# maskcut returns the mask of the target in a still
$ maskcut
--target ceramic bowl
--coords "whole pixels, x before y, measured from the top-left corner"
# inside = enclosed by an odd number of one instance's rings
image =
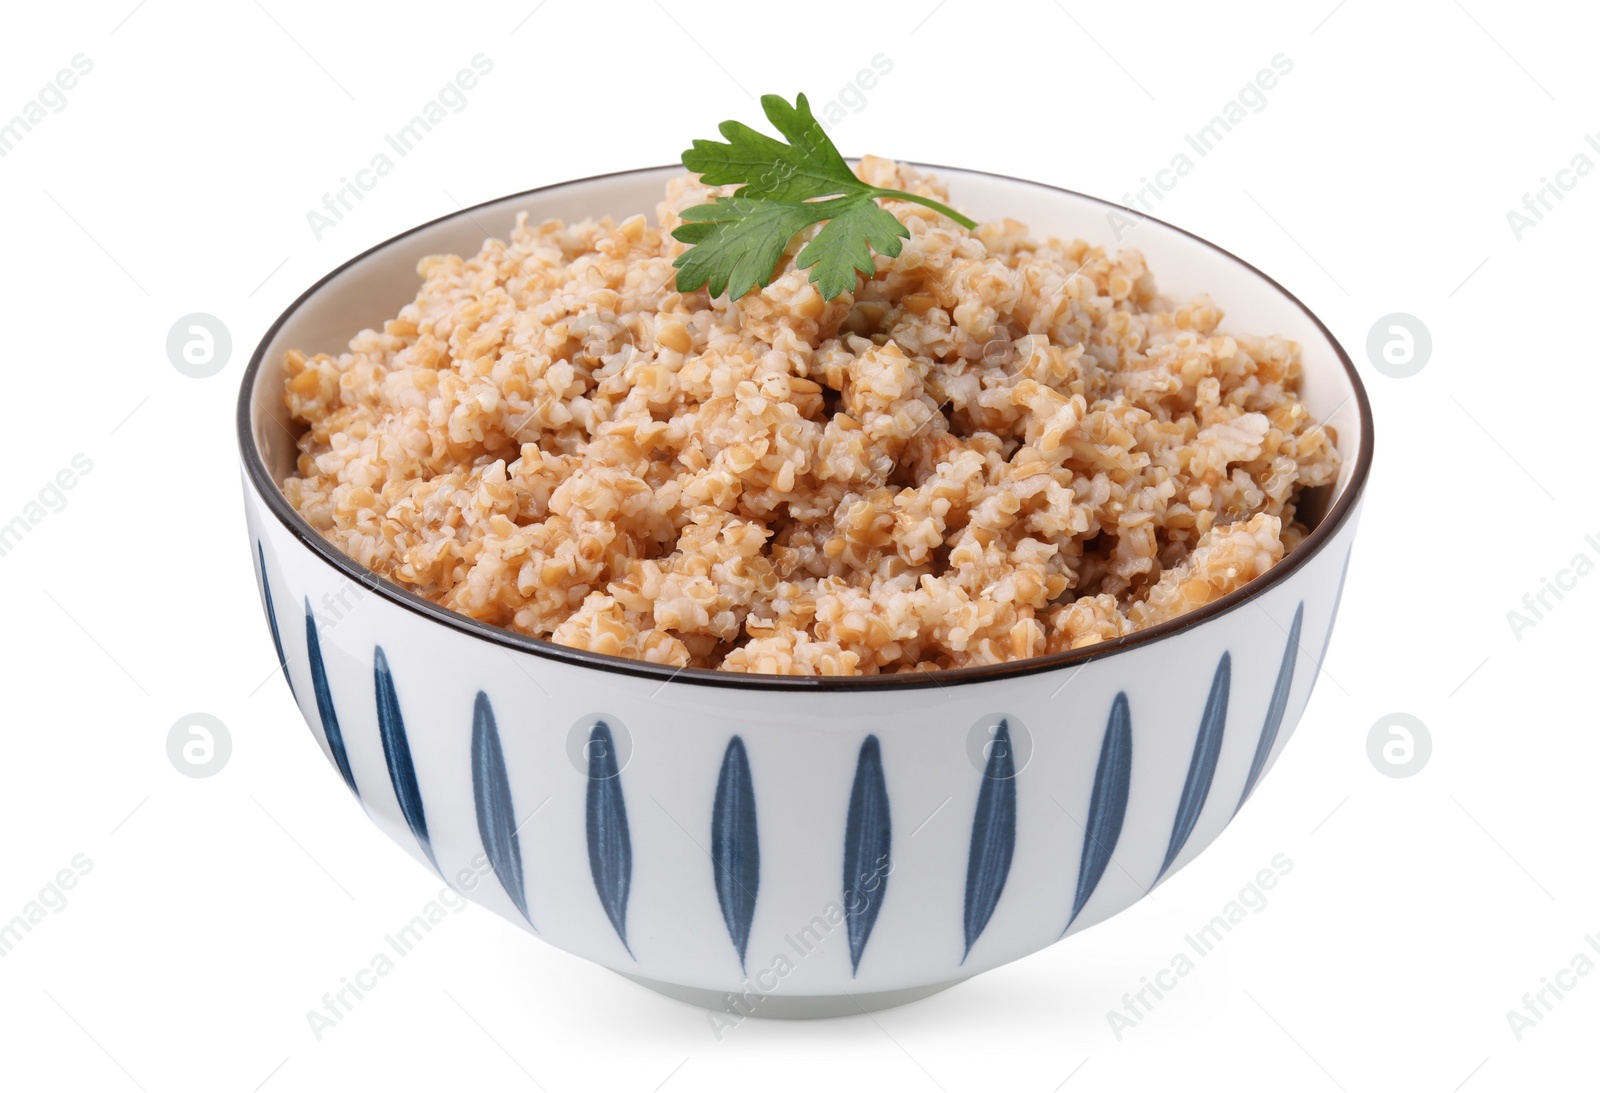
[[[1372,452],[1371,410],[1351,362],[1323,324],[1279,284],[1240,259],[1186,232],[1083,195],[1031,182],[939,167],[957,206],[978,217],[1010,216],[1045,234],[1141,248],[1169,297],[1207,291],[1226,311],[1229,328],[1285,334],[1303,346],[1307,407],[1336,428],[1344,467],[1309,538],[1265,577],[1197,612],[1135,635],[1065,654],[948,673],[825,680],[674,670],[574,650],[477,623],[376,578],[319,537],[287,504],[277,485],[293,466],[294,440],[281,407],[284,350],[339,351],[360,326],[378,326],[415,295],[417,260],[433,253],[476,253],[487,231],[506,233],[519,210],[536,220],[651,212],[673,168],[656,168],[564,183],[493,201],[410,230],[351,260],[307,290],[265,334],[246,371],[237,410],[250,546],[267,620],[287,682],[325,756],[371,819],[424,866],[466,895],[554,945],[671,995],[715,1009],[782,1017],[849,1013],[913,1000],[1048,946],[1124,910],[1212,843],[1270,769],[1309,701],[1336,614]]]

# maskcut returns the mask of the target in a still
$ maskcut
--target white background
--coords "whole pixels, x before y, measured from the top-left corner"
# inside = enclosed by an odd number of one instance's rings
[[[1587,575],[1519,636],[1506,615],[1581,554],[1600,562],[1592,432],[1600,382],[1593,330],[1600,173],[1585,177],[1519,241],[1505,214],[1572,160],[1600,128],[1594,32],[1574,5],[1438,0],[1255,5],[924,2],[603,6],[559,0],[473,4],[125,0],[13,9],[0,44],[0,120],[18,110],[80,52],[94,68],[0,163],[0,290],[6,321],[1,524],[81,452],[93,468],[0,564],[7,618],[0,788],[0,922],[21,911],[80,853],[93,867],[0,964],[0,1084],[18,1089],[260,1090],[374,1088],[1017,1090],[1197,1088],[1487,1091],[1592,1085],[1600,973],[1585,978],[1519,1039],[1506,1018],[1600,933],[1594,623],[1600,575]],[[1378,461],[1324,679],[1292,745],[1235,824],[1201,859],[1137,907],[1080,937],[915,1006],[819,1024],[750,1021],[718,1041],[704,1015],[545,946],[477,907],[453,916],[320,1041],[305,1018],[436,893],[438,883],[374,830],[321,757],[276,671],[242,527],[232,408],[242,363],[276,313],[326,270],[410,225],[504,193],[594,173],[667,162],[726,117],[760,120],[750,93],[807,91],[820,109],[881,52],[894,66],[833,134],[843,150],[983,168],[1119,199],[1159,169],[1277,53],[1294,69],[1162,202],[1158,214],[1234,250],[1300,294],[1359,360],[1376,408]],[[495,67],[448,120],[319,242],[305,217],[478,52]],[[1295,864],[1269,900],[1120,1040],[1106,1018],[1280,852]],[[181,376],[164,351],[168,328],[191,311],[219,316],[234,337],[230,364],[209,380]],[[1411,379],[1385,377],[1366,358],[1368,329],[1391,311],[1417,315],[1433,333],[1433,357]],[[167,758],[168,728],[195,710],[222,719],[234,753],[215,777],[187,778]],[[1387,777],[1368,756],[1368,732],[1394,711],[1417,716],[1430,730],[1432,758],[1411,778]]]

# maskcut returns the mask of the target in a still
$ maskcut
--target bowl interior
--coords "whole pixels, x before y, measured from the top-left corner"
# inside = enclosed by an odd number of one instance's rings
[[[1146,219],[1097,199],[1032,182],[955,169],[929,167],[949,183],[954,205],[978,219],[1007,217],[1025,222],[1036,237],[1082,238],[1113,251],[1127,246],[1142,251],[1162,293],[1177,302],[1205,292],[1225,311],[1224,330],[1283,335],[1300,342],[1304,363],[1302,398],[1316,418],[1335,428],[1343,462],[1339,482],[1321,498],[1307,499],[1313,520],[1351,486],[1366,460],[1363,420],[1368,405],[1353,370],[1332,335],[1299,301],[1265,275],[1226,251],[1162,222]],[[283,355],[289,349],[338,354],[362,327],[377,328],[416,296],[418,261],[432,254],[475,254],[489,233],[504,239],[521,210],[534,220],[653,214],[667,179],[682,169],[671,165],[566,183],[501,199],[443,217],[375,247],[334,272],[299,298],[258,347],[251,393],[251,435],[275,483],[293,471],[297,431],[289,423],[281,402]]]

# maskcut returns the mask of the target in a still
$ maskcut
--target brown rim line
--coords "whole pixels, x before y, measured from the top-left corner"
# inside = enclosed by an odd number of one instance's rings
[[[251,417],[252,393],[267,347],[287,320],[334,278],[352,266],[419,231],[507,201],[602,180],[678,168],[677,164],[631,169],[560,182],[495,198],[412,227],[347,260],[303,292],[263,334],[244,372],[235,416],[242,461],[252,487],[285,528],[339,573],[364,585],[397,605],[466,634],[523,653],[576,666],[673,683],[752,690],[803,691],[870,691],[947,687],[1021,677],[1058,670],[1149,645],[1202,624],[1249,603],[1285,581],[1320,552],[1350,520],[1365,489],[1371,468],[1374,438],[1371,407],[1363,383],[1344,348],[1317,315],[1276,280],[1228,250],[1185,229],[1109,201],[1061,187],[992,172],[905,161],[920,169],[978,175],[1060,193],[1163,226],[1195,241],[1260,278],[1296,306],[1333,347],[1351,385],[1360,427],[1358,456],[1348,484],[1306,539],[1264,576],[1199,609],[1145,630],[1073,651],[977,667],[901,674],[815,677],[735,673],[711,669],[669,667],[572,648],[483,623],[450,610],[382,578],[353,561],[322,537],[289,505],[255,446]]]

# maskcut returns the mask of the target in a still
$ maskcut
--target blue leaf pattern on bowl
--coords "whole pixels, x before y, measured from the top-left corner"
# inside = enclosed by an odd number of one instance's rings
[[[258,539],[258,556],[260,567],[263,597],[271,634],[279,664],[292,695],[298,700],[288,668],[277,620],[262,544]]]
[[[1131,717],[1126,693],[1119,692],[1114,701],[1104,735],[1093,784],[1077,883],[1071,914],[1063,933],[1070,928],[1094,892],[1112,859],[1125,819],[1131,783],[1132,742]]]
[[[1297,607],[1288,636],[1263,726],[1242,793],[1235,811],[1242,807],[1258,780],[1271,753],[1287,708],[1297,658],[1305,604],[1301,602]]]
[[[1164,875],[1179,855],[1198,821],[1206,801],[1214,777],[1223,737],[1227,711],[1231,671],[1231,653],[1224,652],[1218,663],[1204,710],[1189,768],[1176,813],[1167,851],[1157,879]]]
[[[632,852],[628,821],[613,737],[609,724],[600,719],[592,726],[588,742],[588,781],[586,797],[586,837],[591,874],[598,897],[625,950],[633,957],[626,935],[626,916],[631,882]]]
[[[743,972],[759,884],[760,858],[755,801],[750,768],[744,742],[735,734],[727,746],[720,770],[713,804],[711,852],[716,893],[729,935],[738,956]]]
[[[857,972],[886,897],[892,846],[891,815],[880,739],[869,733],[859,749],[848,806],[843,853],[844,912],[853,978]],[[711,848],[715,889],[728,935],[744,970],[760,882],[760,847],[751,767],[743,738],[734,734],[725,749],[713,801]],[[1009,721],[1001,718],[985,764],[970,838],[963,910],[963,965],[995,913],[1014,861],[1017,818],[1016,764]],[[632,840],[612,729],[599,719],[589,731],[586,836],[590,869],[597,896],[624,949],[633,956],[626,929],[633,863]],[[1128,693],[1119,691],[1111,706],[1094,775],[1078,873],[1066,934],[1091,900],[1113,859],[1129,808],[1133,745]],[[479,831],[490,866],[518,911],[532,926],[509,776],[492,704],[481,690],[475,700],[471,746],[472,782]],[[1173,867],[1199,822],[1212,787],[1224,737],[1231,686],[1231,653],[1224,651],[1216,666],[1157,881]],[[440,872],[394,678],[384,648],[374,647],[374,683],[378,725],[387,768],[401,813],[435,871]],[[1301,601],[1294,614],[1261,731],[1235,812],[1249,798],[1264,772],[1285,718],[1298,660],[1305,608]],[[331,693],[315,614],[305,598],[307,654],[318,714],[334,761],[349,790],[361,800]],[[256,544],[265,608],[280,668],[293,692],[261,540]],[[1322,651],[1325,657],[1352,555],[1346,552]]]
[[[868,735],[860,748],[847,814],[843,869],[844,912],[854,977],[885,897],[890,870],[891,830],[890,811],[879,740],[875,735]]]
[[[360,800],[360,794],[354,778],[333,701],[321,652],[317,626],[308,596],[305,601],[305,619],[308,656],[317,708],[328,744],[340,773],[350,791]]]
[[[374,649],[374,683],[380,737],[391,782],[401,811],[411,831],[436,872],[441,872],[431,845],[425,811],[396,690],[384,650],[379,646]]]
[[[990,748],[976,807],[970,843],[963,916],[964,948],[962,964],[992,917],[1005,886],[1014,855],[1016,828],[1016,772],[1008,722],[1002,718]]]
[[[518,830],[506,766],[494,713],[487,694],[479,690],[475,701],[471,745],[473,788],[479,832],[488,860],[507,895],[525,919],[532,925],[527,904]]]

